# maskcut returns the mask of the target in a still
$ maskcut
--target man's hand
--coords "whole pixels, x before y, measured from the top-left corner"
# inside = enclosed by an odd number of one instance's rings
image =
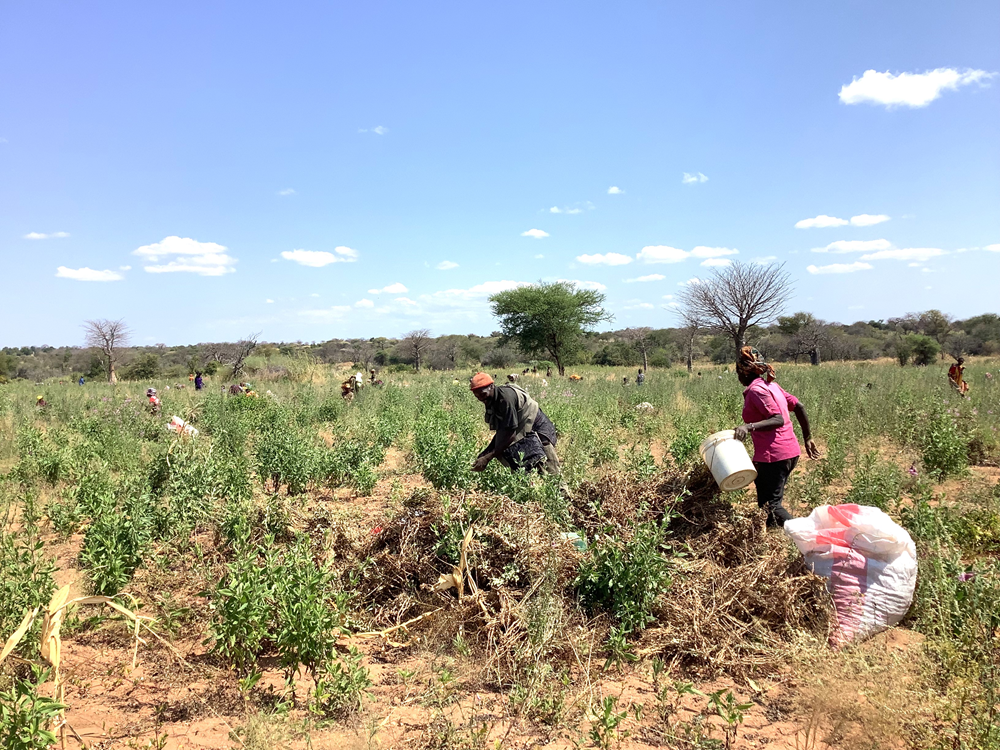
[[[735,439],[742,441],[746,438],[750,431],[750,426],[747,424],[742,424],[744,425],[737,426],[734,431],[734,435]]]
[[[807,454],[810,459],[814,460],[819,459],[821,455],[813,439],[809,439],[805,441],[806,449]]]
[[[471,469],[472,471],[476,472],[480,472],[486,469],[487,466],[492,458],[491,454],[484,454],[476,459]]]

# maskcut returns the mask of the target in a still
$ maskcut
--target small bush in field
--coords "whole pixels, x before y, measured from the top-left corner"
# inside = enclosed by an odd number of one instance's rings
[[[707,436],[704,432],[704,428],[694,421],[681,421],[677,426],[677,432],[669,447],[670,452],[676,464],[680,466],[687,465],[698,460],[700,445]]]
[[[35,608],[46,605],[50,600],[55,587],[53,577],[55,564],[44,555],[42,542],[27,544],[10,534],[0,531],[0,639],[5,639],[17,628],[25,614]],[[38,632],[41,622],[36,622],[32,627],[31,633],[21,641],[17,652],[28,657],[37,651],[38,637],[31,637]]]
[[[593,543],[574,583],[582,604],[589,610],[603,609],[613,616],[624,634],[643,630],[650,620],[652,607],[656,599],[669,585],[668,562],[660,550],[665,534],[665,525],[648,522],[636,526],[631,539],[623,540],[613,536],[603,536]]]
[[[432,410],[422,416],[415,426],[414,441],[414,452],[424,477],[437,489],[466,489],[471,485],[473,478],[470,468],[477,452],[476,447],[471,441],[461,436],[453,436],[449,427],[449,415],[442,410]]]
[[[0,691],[0,745],[6,750],[44,750],[56,744],[58,737],[49,729],[57,719],[64,706],[45,696],[39,688],[50,679],[50,672],[32,664],[32,679],[15,679],[9,689]]]
[[[241,675],[249,674],[256,669],[256,661],[270,636],[270,630],[274,585],[272,575],[274,563],[270,556],[262,562],[252,544],[238,544],[234,560],[229,564],[227,573],[210,598],[213,615],[209,640],[212,646],[212,652],[222,657]],[[264,548],[271,549],[274,540],[266,537]]]
[[[870,452],[860,459],[854,475],[852,486],[845,500],[846,502],[879,508],[884,511],[890,510],[899,500],[904,476],[897,466],[888,462],[880,461],[876,452]]]
[[[924,468],[933,476],[939,479],[964,473],[967,467],[968,455],[968,440],[958,426],[957,418],[941,411],[932,415],[924,426],[920,439],[921,458]]]
[[[312,691],[309,711],[324,718],[341,718],[360,709],[367,689],[372,684],[368,670],[361,665],[362,654],[352,646],[348,654],[326,663],[323,668],[315,677],[315,685]]]
[[[142,562],[144,554],[151,540],[154,521],[153,509],[148,495],[128,495],[116,511],[100,514],[87,529],[80,558],[88,573],[94,594],[114,596],[131,581],[134,571]]]

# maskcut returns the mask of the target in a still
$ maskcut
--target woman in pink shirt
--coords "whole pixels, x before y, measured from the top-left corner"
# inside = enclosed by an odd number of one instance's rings
[[[753,463],[758,473],[755,483],[759,507],[767,509],[767,527],[781,526],[792,516],[783,506],[783,494],[789,475],[797,464],[800,448],[789,415],[790,411],[794,412],[802,430],[808,456],[812,459],[819,458],[819,452],[811,436],[810,424],[803,405],[792,395],[783,390],[774,380],[775,374],[772,366],[762,361],[757,351],[748,346],[741,349],[736,369],[739,380],[745,387],[744,393],[743,424],[735,429],[735,438],[742,441],[750,433],[754,447]]]

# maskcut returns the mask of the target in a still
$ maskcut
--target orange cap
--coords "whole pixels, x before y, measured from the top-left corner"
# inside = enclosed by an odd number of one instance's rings
[[[493,384],[494,382],[490,375],[483,372],[477,372],[472,378],[470,382],[470,387],[473,391]]]

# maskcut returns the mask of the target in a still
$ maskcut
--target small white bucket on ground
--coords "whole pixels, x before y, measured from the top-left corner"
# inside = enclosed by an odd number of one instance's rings
[[[743,444],[734,438],[734,430],[724,430],[709,436],[700,446],[700,454],[722,491],[735,491],[748,486],[757,477],[757,472]]]

